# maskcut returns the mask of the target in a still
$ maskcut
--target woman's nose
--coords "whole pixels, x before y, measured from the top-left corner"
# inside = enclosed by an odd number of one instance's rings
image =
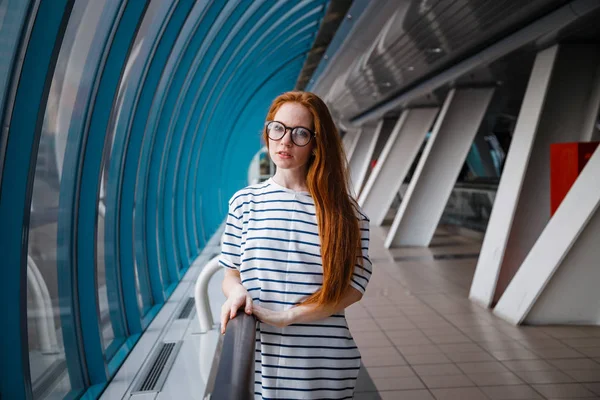
[[[293,142],[292,143],[291,136],[292,134],[290,129],[286,129],[284,135],[281,140],[283,144],[287,145],[291,145]]]

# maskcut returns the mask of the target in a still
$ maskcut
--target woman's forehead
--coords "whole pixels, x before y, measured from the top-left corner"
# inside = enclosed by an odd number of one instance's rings
[[[302,105],[298,103],[287,102],[283,104],[278,110],[275,115],[274,119],[283,123],[290,126],[301,126],[312,127],[313,123],[313,118],[311,113],[309,109]]]

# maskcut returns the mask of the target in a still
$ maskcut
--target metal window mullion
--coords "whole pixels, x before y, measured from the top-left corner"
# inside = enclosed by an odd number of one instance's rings
[[[192,197],[189,203],[191,209],[196,211],[196,226],[201,226],[204,233],[209,237],[221,220],[215,211],[221,208],[222,195],[223,191],[211,193],[206,192],[207,181],[201,171],[213,171],[212,165],[216,162],[212,156],[221,153],[213,148],[207,149],[208,156],[202,157],[202,151],[210,120],[222,122],[220,130],[228,134],[230,125],[236,121],[229,116],[225,118],[212,117],[212,112],[208,122],[204,120],[199,121],[193,133],[191,147],[193,156],[186,167],[188,183],[187,191]],[[273,22],[267,31],[274,34],[270,36],[263,36],[260,41],[264,41],[264,46],[247,53],[252,55],[246,59],[245,64],[248,68],[244,68],[240,71],[235,71],[235,76],[242,76],[250,68],[258,73],[262,73],[257,65],[269,43],[273,43],[278,37],[285,37],[295,24],[299,22],[308,24],[308,21],[302,21],[308,16],[313,15],[312,9],[317,5],[316,11],[320,13],[322,6],[319,2],[305,1],[300,3]],[[237,104],[244,104],[239,101],[240,93],[244,93],[244,89],[231,84],[230,88],[236,86],[236,92],[231,95],[236,96]],[[253,75],[242,80],[242,86],[248,85],[248,81],[253,80]],[[277,60],[285,60],[286,52],[278,54]],[[198,200],[202,200],[202,208],[195,205]],[[294,51],[296,43],[285,51]],[[236,113],[228,104],[229,113]],[[202,134],[197,133],[202,126]],[[277,30],[277,26],[285,27]],[[227,95],[221,98],[226,99]]]
[[[105,156],[110,154],[108,173],[106,218],[105,223],[105,260],[107,276],[107,286],[109,282],[108,274],[110,271],[111,285],[113,292],[113,304],[117,299],[121,300],[118,307],[124,314],[127,331],[127,335],[138,335],[142,330],[142,318],[137,299],[137,293],[134,268],[133,264],[124,264],[120,262],[120,254],[123,250],[120,245],[120,199],[122,191],[122,182],[120,177],[123,166],[122,160],[127,141],[125,133],[121,131],[121,126],[115,123],[112,143],[105,139],[104,144]],[[131,2],[125,11],[119,27],[123,35],[116,38],[113,46],[118,46],[118,80],[116,76],[111,77],[110,86],[114,88],[113,97],[105,127],[110,127],[110,119],[116,118],[120,88],[124,79],[130,79],[125,77],[125,71],[130,54],[144,17],[149,2]],[[129,99],[125,94],[122,101]],[[123,119],[127,120],[126,114]],[[111,295],[109,291],[109,300]]]
[[[127,2],[117,18],[116,30],[112,37],[98,86],[91,115],[89,119],[87,137],[83,154],[83,163],[79,205],[78,228],[79,237],[88,239],[78,241],[78,264],[82,269],[81,273],[89,273],[92,269],[95,281],[97,265],[97,224],[100,183],[102,176],[102,167],[106,150],[105,145],[107,128],[118,87],[138,24],[147,4],[140,2]],[[129,334],[125,321],[123,298],[121,294],[121,286],[118,271],[118,266],[107,261],[106,265],[107,281],[107,288],[114,305],[110,309],[110,315],[115,335],[115,340],[124,341]],[[103,355],[108,363],[116,350]]]
[[[222,3],[220,8],[214,8],[219,12],[215,15],[210,15],[214,20],[209,20],[200,45],[196,53],[190,70],[186,71],[186,76],[182,85],[178,88],[180,92],[177,98],[177,102],[171,115],[161,115],[161,123],[167,131],[167,144],[163,150],[163,154],[158,182],[157,213],[158,241],[162,244],[163,252],[172,280],[176,282],[181,278],[181,262],[175,249],[175,242],[173,226],[173,199],[174,173],[178,161],[175,156],[179,149],[183,132],[181,125],[185,123],[185,116],[190,106],[189,98],[194,96],[189,91],[190,87],[194,87],[193,80],[196,76],[190,71],[194,71],[209,57],[207,53],[211,46],[221,21],[232,11],[236,3],[232,2]]]
[[[123,286],[123,293],[128,298],[126,302],[130,305],[127,316],[130,325],[140,330],[134,333],[140,333],[144,328],[144,315],[152,309],[152,298],[147,268],[143,265],[138,265],[139,292],[142,296],[142,311],[139,306],[137,297],[138,289],[136,282],[136,267],[134,253],[133,219],[134,209],[134,194],[135,178],[139,157],[140,135],[132,135],[135,118],[142,95],[142,91],[146,81],[148,70],[153,60],[156,47],[177,3],[176,0],[162,2],[153,17],[152,24],[144,35],[144,41],[149,43],[140,46],[140,51],[137,55],[138,59],[143,60],[143,65],[131,68],[127,77],[129,83],[122,95],[124,100],[119,120],[123,122],[117,125],[115,132],[119,140],[115,140],[114,155],[111,156],[111,163],[114,159],[114,167],[110,169],[114,174],[115,197],[113,199],[117,219],[114,228],[117,238],[119,251],[117,255]],[[149,303],[148,309],[143,309]],[[156,20],[162,18],[161,23]]]
[[[235,127],[239,120],[241,113],[246,109],[253,98],[255,93],[264,85],[268,84],[270,80],[291,65],[299,65],[298,74],[300,70],[307,51],[310,49],[311,40],[306,40],[304,43],[300,42],[290,47],[288,57],[281,59],[281,64],[271,64],[260,69],[256,69],[261,73],[252,76],[251,79],[243,79],[244,83],[238,89],[242,95],[237,98],[241,107],[234,110],[233,116],[228,119],[228,123],[223,126],[223,132],[228,132],[235,133]],[[205,210],[214,210],[218,208],[218,203],[219,199],[215,196],[211,198],[205,194],[202,200],[209,203],[202,208]],[[205,149],[198,157],[198,164],[203,157],[203,162],[212,162],[216,165],[219,162],[213,158],[211,160],[207,153],[213,152],[217,154],[222,154],[215,149]],[[208,232],[214,232],[218,226],[210,221],[201,213],[203,223]],[[208,170],[206,175],[196,174],[196,186],[202,190],[203,186],[208,174]],[[252,104],[250,107],[256,111],[265,109],[269,102],[261,104]],[[243,170],[246,175],[245,165],[238,164],[230,168]],[[258,150],[250,148],[249,154],[250,156]],[[280,86],[281,90],[292,89],[293,85],[289,88]],[[228,149],[228,141],[226,141],[223,148]],[[196,165],[196,171],[200,171],[201,166]],[[260,115],[259,119],[263,120],[265,115]],[[201,153],[200,149],[194,149],[195,152]],[[212,203],[208,202],[212,199]]]
[[[244,126],[260,125],[264,119],[264,115],[260,115],[256,111],[271,103],[274,97],[286,90],[293,88],[297,79],[299,72],[304,64],[305,56],[300,56],[267,79],[245,103],[245,107],[240,109],[235,119],[235,124],[232,131],[234,132]],[[231,154],[231,159],[220,159],[219,169],[224,171],[221,180],[225,193],[232,194],[239,189],[241,182],[246,182],[247,176],[247,171],[237,165],[233,166],[226,164],[232,160],[242,160],[251,158],[253,152],[259,149],[260,145],[258,140],[249,136],[243,136],[234,141],[229,137],[225,146],[226,152]],[[253,142],[256,147],[252,146]]]
[[[163,69],[168,59],[169,54],[185,21],[194,3],[190,0],[181,0],[173,10],[173,12],[165,16],[165,27],[161,32],[152,53],[143,84],[140,91],[140,98],[134,112],[132,127],[130,131],[125,168],[123,172],[123,186],[130,189],[135,186],[136,175],[140,157],[145,125],[153,97]],[[124,215],[133,215],[135,190],[131,189],[123,194],[121,207],[126,209]],[[122,232],[123,237],[133,238],[133,228],[130,224],[127,231]],[[138,265],[138,270],[147,271],[147,265]],[[129,255],[133,260],[134,254]],[[150,274],[146,272],[146,277]]]
[[[149,167],[146,176],[141,178],[144,180],[146,189],[144,194],[147,217],[144,230],[147,238],[146,243],[146,256],[151,270],[159,270],[165,278],[163,282],[165,289],[165,298],[169,295],[174,283],[178,280],[177,271],[171,270],[166,260],[162,230],[163,224],[160,215],[158,204],[162,202],[162,194],[161,189],[165,166],[165,154],[171,142],[171,133],[168,128],[170,121],[170,116],[174,114],[179,106],[180,99],[184,92],[181,89],[186,79],[187,74],[205,39],[206,33],[223,7],[224,2],[212,2],[197,11],[199,21],[192,29],[190,39],[183,44],[180,57],[169,72],[171,76],[168,82],[160,104],[155,112],[150,115],[154,121],[145,134],[153,137],[149,150]]]
[[[20,46],[26,47],[21,65],[13,69],[11,81],[17,87],[13,97],[8,100],[5,118],[7,125],[2,174],[2,191],[0,195],[0,220],[2,224],[0,231],[0,251],[3,263],[3,278],[0,284],[0,303],[8,306],[3,314],[3,322],[6,326],[0,341],[0,386],[3,397],[14,399],[29,399],[33,397],[30,377],[27,320],[27,273],[28,235],[31,202],[39,142],[50,88],[65,31],[73,5],[73,1],[57,0],[52,2],[44,1],[31,6],[27,20],[34,23],[23,32]],[[73,391],[81,391],[85,385],[81,362],[80,345],[78,339],[77,326],[71,313],[61,314],[67,366]],[[67,288],[72,289],[71,274],[62,277]]]
[[[154,214],[147,206],[147,192],[150,170],[150,164],[152,160],[152,151],[156,142],[160,142],[159,132],[155,129],[161,109],[165,106],[165,101],[174,80],[174,70],[180,65],[185,51],[198,27],[202,21],[207,8],[207,1],[201,3],[197,2],[191,11],[173,47],[170,51],[169,58],[166,65],[161,72],[161,79],[156,89],[152,104],[144,121],[143,134],[141,153],[138,163],[136,178],[135,195],[136,209],[135,222],[136,259],[148,268],[153,297],[156,303],[163,303],[167,297],[165,284],[169,281],[165,278],[166,272],[161,267],[157,256],[148,258],[150,242],[146,226]]]
[[[183,134],[175,160],[177,160],[175,167],[173,191],[175,195],[172,216],[173,229],[176,242],[189,242],[196,248],[196,239],[194,235],[189,236],[187,232],[195,232],[195,229],[188,229],[188,221],[193,222],[185,209],[185,201],[187,189],[186,181],[189,169],[189,161],[192,156],[192,146],[188,143],[194,140],[206,109],[210,108],[210,94],[214,91],[215,85],[213,77],[222,70],[221,64],[226,60],[228,50],[241,31],[256,14],[264,14],[263,6],[265,2],[261,1],[243,3],[248,8],[236,7],[235,13],[232,13],[222,25],[214,40],[210,50],[214,52],[214,56],[202,63],[195,73],[203,78],[198,84],[198,90],[186,119],[186,123],[183,128]],[[193,259],[187,247],[179,246],[180,258],[186,263],[181,267],[185,269],[191,264]],[[194,78],[193,82],[197,82]]]

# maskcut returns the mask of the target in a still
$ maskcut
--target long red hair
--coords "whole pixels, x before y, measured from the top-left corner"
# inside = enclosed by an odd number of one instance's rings
[[[301,104],[311,112],[316,133],[315,144],[309,163],[307,177],[307,186],[315,204],[320,241],[323,272],[323,286],[302,302],[304,304],[337,304],[350,284],[355,264],[362,263],[361,252],[361,238],[356,211],[356,204],[349,194],[348,185],[348,170],[346,158],[338,132],[327,106],[317,95],[309,92],[292,91],[281,94],[273,101],[266,119],[272,121],[279,108],[285,103],[291,102]],[[269,140],[265,129],[263,136],[268,147]]]

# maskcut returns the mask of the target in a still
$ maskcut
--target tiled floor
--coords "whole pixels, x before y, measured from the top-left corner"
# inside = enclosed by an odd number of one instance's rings
[[[371,399],[425,400],[524,399],[600,399],[600,327],[515,327],[494,316],[491,312],[471,303],[467,298],[481,243],[477,241],[451,235],[440,229],[430,248],[406,248],[386,250],[383,245],[386,229],[372,227],[370,256],[376,266],[365,297],[346,311],[351,330],[362,355],[368,376],[364,376],[355,397],[360,400]]]

